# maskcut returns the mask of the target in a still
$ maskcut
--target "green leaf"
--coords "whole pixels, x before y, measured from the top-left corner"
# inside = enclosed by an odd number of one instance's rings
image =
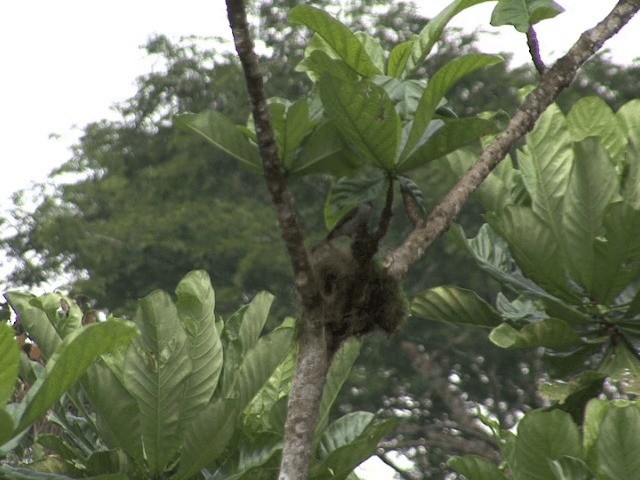
[[[491,19],[491,25],[495,26],[512,25],[519,31],[523,33],[527,32],[531,26],[543,20],[552,18],[565,11],[560,5],[551,0],[500,0],[498,4],[493,11]]]
[[[181,443],[178,435],[179,421],[182,407],[181,403],[186,381],[192,371],[191,358],[188,351],[187,335],[178,318],[176,307],[169,295],[162,291],[156,291],[140,300],[134,320],[143,334],[130,347],[126,355],[124,373],[124,385],[137,401],[141,416],[142,436],[144,448],[150,471],[158,476],[172,459]]]
[[[623,188],[622,193],[626,201],[635,209],[640,209],[640,138],[637,143],[629,143],[627,149],[625,158],[626,162],[626,165],[623,171],[622,182]]]
[[[382,73],[374,64],[363,44],[347,27],[327,13],[317,8],[309,6],[297,6],[292,9],[288,18],[290,23],[305,25],[322,37],[335,54],[349,65],[352,69],[365,78]]]
[[[176,288],[177,300],[177,314],[187,334],[188,354],[191,360],[191,373],[187,379],[182,401],[179,431],[182,432],[187,424],[193,419],[199,409],[208,404],[216,388],[222,370],[223,360],[223,353],[222,344],[216,329],[215,306],[215,295],[207,272],[201,270],[191,272],[182,279]]]
[[[594,477],[592,472],[583,460],[566,456],[568,457],[563,457],[557,460],[553,460],[550,464],[551,469],[554,475],[554,480],[592,480]]]
[[[567,123],[574,141],[579,142],[591,136],[598,136],[601,140],[601,144],[609,154],[614,164],[620,163],[623,159],[628,143],[627,135],[618,119],[606,102],[600,97],[592,96],[582,98],[573,105],[567,117]]]
[[[518,156],[518,161],[526,189],[531,197],[532,209],[551,229],[558,245],[564,245],[563,237],[562,216],[564,199],[574,159],[571,139],[568,131],[567,122],[563,114],[556,105],[551,105],[538,120],[534,129],[527,137],[527,142]]]
[[[379,40],[365,32],[359,31],[354,34],[363,46],[369,57],[379,72],[382,73],[385,67],[385,59],[386,53],[381,45]]]
[[[595,257],[594,241],[604,234],[603,221],[606,207],[618,197],[618,184],[616,172],[609,160],[609,156],[597,138],[591,137],[575,144],[574,148],[576,156],[564,201],[564,239],[566,243],[570,269],[573,279],[585,288],[588,294],[595,297],[598,293],[596,290],[599,272],[594,271]]]
[[[433,47],[440,39],[444,29],[451,19],[463,10],[488,0],[455,0],[439,13],[439,14],[432,18],[419,34],[413,37],[411,41],[399,45],[391,52],[388,70],[388,74],[401,78],[408,77],[421,66]]]
[[[427,139],[424,134],[431,121],[438,106],[448,91],[461,79],[477,69],[504,61],[501,57],[494,55],[472,54],[456,58],[448,63],[436,72],[429,82],[419,102],[410,132],[402,149],[399,164],[404,169],[403,163],[408,160]]]
[[[225,449],[235,432],[239,415],[242,410],[238,408],[236,400],[230,399],[216,399],[210,403],[198,413],[197,417],[191,424],[185,435],[182,446],[179,469],[173,478],[177,480],[185,480],[190,479],[206,466],[215,464],[216,460]]]
[[[236,380],[229,395],[237,399],[237,407],[243,410],[260,390],[291,350],[294,337],[294,328],[282,327],[274,330],[267,335],[259,338],[255,344],[245,355],[236,375]]]
[[[626,103],[620,108],[616,114],[620,123],[627,134],[630,142],[635,144],[636,146],[640,146],[640,99],[635,99]]]
[[[374,415],[366,412],[353,412],[338,419],[327,427],[320,440],[318,448],[318,455],[331,473],[331,478],[337,480],[345,479],[359,464],[374,454],[379,441],[397,424],[397,419],[391,419],[376,423]]]
[[[636,476],[640,470],[640,429],[640,411],[637,405],[630,405],[622,408],[618,407],[610,408],[605,415],[599,430],[599,435],[591,452],[593,461],[591,465],[597,473],[608,480],[627,480]]]
[[[520,479],[532,479],[546,480],[554,477],[550,464],[554,460],[558,460],[566,456],[582,459],[584,458],[579,430],[569,414],[558,410],[554,410],[549,412],[535,411],[526,415],[519,423],[517,438],[514,451],[514,462],[509,462],[514,477]]]
[[[45,312],[31,304],[31,301],[36,298],[33,295],[20,292],[8,292],[6,297],[11,306],[19,316],[21,324],[33,340],[37,343],[46,359],[50,359],[62,341],[55,328],[49,321]]]
[[[245,311],[240,325],[239,336],[242,343],[243,351],[247,352],[255,345],[261,333],[268,318],[269,312],[274,299],[273,295],[264,291],[258,293],[252,300]]]
[[[323,390],[323,394],[318,414],[318,424],[315,434],[317,436],[324,431],[328,422],[330,412],[341,390],[351,371],[353,365],[359,354],[362,343],[361,339],[351,338],[340,347],[339,351],[335,354],[329,370],[326,376],[326,382]]]
[[[312,125],[309,116],[309,106],[306,99],[302,98],[294,103],[286,109],[285,118],[283,127],[280,131],[276,131],[276,138],[278,143],[281,159],[286,170],[289,170],[295,162],[296,155],[305,137],[311,131]]]
[[[553,237],[553,233],[549,226],[540,219],[531,209],[515,205],[509,205],[498,215],[491,213],[487,214],[487,219],[492,228],[507,241],[510,251],[523,273],[546,291],[562,299],[577,301],[578,295],[569,288],[566,283],[560,247]]]
[[[460,225],[454,225],[450,235],[460,245],[467,249],[481,268],[502,284],[519,294],[523,294],[538,298],[551,297],[531,280],[523,276],[516,266],[506,242],[494,232],[488,224],[484,224],[475,238],[467,239]]]
[[[358,80],[358,74],[345,62],[338,58],[334,58],[322,48],[329,48],[323,40],[315,34],[305,51],[305,58],[297,65],[295,70],[301,72],[305,72],[313,82],[317,82],[324,74],[329,73],[345,81],[354,81]]]
[[[14,330],[8,325],[0,323],[0,407],[4,406],[11,398],[15,388],[20,364],[20,349],[14,335]]]
[[[354,208],[363,203],[370,202],[383,197],[388,185],[388,181],[386,177],[382,175],[363,175],[358,177],[348,178],[342,178],[333,184],[325,202],[323,210],[326,228],[329,232],[338,222],[342,218]]]
[[[1,447],[10,440],[12,439],[14,430],[14,424],[12,415],[7,411],[4,408],[0,407],[0,457],[3,453]]]
[[[491,462],[487,459],[476,455],[465,455],[463,456],[454,456],[447,462],[447,466],[459,473],[463,475],[470,480],[503,480],[506,478],[498,468]]]
[[[470,117],[447,122],[432,135],[420,146],[416,149],[410,157],[400,163],[398,170],[404,172],[421,166],[429,162],[443,157],[448,154],[468,145],[478,141],[482,137],[500,132],[494,122],[476,117]]]
[[[341,135],[347,143],[351,144],[358,153],[381,169],[388,171],[394,170],[401,129],[400,120],[389,97],[383,88],[368,80],[363,80],[356,82],[347,82],[332,75],[324,75],[319,82],[320,94],[327,115],[334,123]]]
[[[580,338],[571,327],[568,323],[563,320],[555,318],[549,318],[526,325],[519,330],[515,329],[506,322],[493,329],[489,337],[493,343],[502,348],[527,348],[540,346],[555,349],[561,349],[582,344]]]
[[[411,304],[411,312],[421,317],[448,323],[492,327],[500,324],[502,319],[498,312],[478,296],[475,292],[453,286],[441,286],[430,289],[416,297]]]
[[[108,352],[117,345],[131,340],[136,334],[137,330],[131,323],[114,319],[110,319],[105,322],[97,323],[78,329],[67,336],[47,363],[44,377],[34,384],[25,399],[26,407],[20,419],[17,431],[22,431],[38,419],[70,388],[75,384],[94,360],[102,354]]]
[[[300,150],[296,159],[289,169],[290,176],[299,176],[316,173],[327,173],[335,177],[350,176],[354,175],[363,163],[362,159],[358,158],[345,144],[332,121],[325,121],[318,126],[309,136]]]
[[[173,120],[175,126],[181,129],[197,134],[221,150],[256,172],[261,172],[262,169],[260,157],[257,146],[253,144],[243,135],[239,131],[234,124],[223,115],[213,110],[210,110],[196,114],[184,114],[175,116]]]

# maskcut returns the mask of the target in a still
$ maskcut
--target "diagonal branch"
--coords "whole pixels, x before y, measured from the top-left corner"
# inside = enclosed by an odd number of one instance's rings
[[[554,101],[558,94],[572,82],[579,67],[597,51],[606,41],[620,30],[640,9],[640,0],[620,0],[608,15],[592,29],[585,31],[570,50],[542,75],[539,86],[527,97],[520,108],[512,118],[507,129],[488,147],[483,151],[477,163],[473,165],[444,198],[432,211],[425,224],[417,226],[397,249],[391,252],[387,257],[385,265],[391,275],[399,279],[405,276],[410,266],[420,259],[436,240],[448,230],[473,192],[478,188],[491,172],[521,138],[532,129],[536,121],[548,106]]]
[[[537,35],[532,25],[527,32],[527,42],[532,61],[539,75],[543,75],[546,67],[541,57]]]
[[[259,147],[262,159],[265,177],[282,234],[292,265],[295,285],[305,308],[311,309],[319,306],[320,296],[304,241],[304,237],[300,228],[284,169],[280,160],[265,95],[263,80],[253,42],[250,36],[244,0],[227,0],[227,11],[236,49],[242,65],[249,94]]]

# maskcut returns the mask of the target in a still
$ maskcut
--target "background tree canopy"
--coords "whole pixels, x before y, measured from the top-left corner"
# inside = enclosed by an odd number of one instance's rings
[[[16,196],[15,207],[5,218],[18,230],[2,240],[2,248],[16,266],[8,280],[11,285],[34,286],[63,274],[71,275],[70,291],[94,297],[98,304],[122,315],[131,315],[135,300],[156,289],[171,290],[187,272],[198,269],[207,270],[215,287],[218,313],[229,314],[265,287],[276,296],[275,318],[296,313],[289,266],[262,177],[243,169],[235,160],[210,148],[204,141],[174,129],[169,121],[175,114],[213,109],[245,124],[249,112],[244,81],[237,61],[222,48],[205,48],[194,39],[175,43],[161,35],[147,42],[147,53],[160,59],[164,68],[139,78],[137,94],[118,105],[119,121],[98,121],[87,126],[71,157],[34,196],[37,204],[33,212],[28,191]],[[395,338],[368,337],[348,385],[339,400],[342,413],[358,410],[381,410],[387,417],[400,413],[406,416],[379,454],[388,461],[385,451],[398,451],[415,461],[424,478],[443,476],[446,454],[457,453],[497,454],[497,447],[479,428],[470,405],[481,404],[507,427],[513,425],[520,414],[541,404],[535,389],[541,366],[534,352],[527,353],[498,350],[474,330],[412,319]],[[269,68],[268,94],[294,99],[310,88],[307,78],[294,70],[309,38],[286,23],[285,13],[300,2],[293,0],[285,3],[261,2],[254,13],[260,20],[259,35],[270,53],[260,60]],[[448,108],[464,116],[488,110],[514,112],[519,103],[519,89],[532,82],[536,74],[529,68],[511,69],[500,63],[461,80],[448,97]],[[473,266],[464,250],[444,240],[438,244],[404,282],[408,293],[416,293],[418,287],[452,284],[470,288],[492,301],[499,289]],[[635,96],[634,88],[640,83],[640,67],[619,67],[602,54],[583,69],[574,85],[560,97],[559,104],[565,111],[586,94],[600,94],[615,110]],[[426,24],[411,4],[374,1],[347,4],[341,19],[355,29],[362,29],[391,45],[409,38]],[[311,241],[319,240],[325,232],[320,210],[328,187],[327,179],[319,175],[298,180],[293,187]],[[425,66],[423,74],[430,77],[438,68],[462,54],[478,52],[474,36],[451,32]],[[425,193],[428,206],[440,198],[451,177],[442,165],[436,162],[412,177]],[[481,225],[481,204],[469,203],[458,222],[472,233]],[[411,226],[396,214],[389,241],[399,238]],[[367,20],[383,6],[386,13],[377,15],[374,30]],[[332,1],[314,4],[337,10]]]

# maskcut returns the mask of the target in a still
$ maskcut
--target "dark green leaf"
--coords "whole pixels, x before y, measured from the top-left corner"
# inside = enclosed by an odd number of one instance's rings
[[[362,176],[350,178],[342,178],[333,184],[325,203],[323,212],[326,226],[328,231],[332,229],[342,217],[362,203],[373,201],[377,199],[382,198],[388,185],[388,181],[386,177],[382,175],[374,176]]]
[[[498,312],[478,296],[475,292],[453,286],[440,286],[428,290],[414,299],[411,306],[411,312],[416,315],[433,320],[456,324],[465,324],[479,326],[493,327],[500,324],[502,319]]]
[[[564,11],[562,7],[552,0],[500,0],[493,12],[491,19],[491,26],[513,25],[519,31],[523,33],[527,32],[531,26],[545,19],[553,18]]]
[[[0,408],[4,406],[11,398],[15,388],[20,362],[20,350],[17,341],[14,337],[14,331],[9,325],[0,323]]]
[[[463,456],[454,456],[447,462],[447,466],[459,473],[463,475],[470,480],[503,480],[506,478],[498,468],[491,462],[487,459],[476,455],[465,455]]]
[[[527,348],[540,346],[555,349],[560,349],[577,346],[581,344],[580,338],[566,321],[554,318],[549,318],[526,325],[519,330],[515,329],[511,325],[504,323],[492,330],[489,338],[493,343],[502,348]]]
[[[637,405],[631,405],[624,407],[611,407],[605,415],[599,430],[599,436],[591,452],[593,460],[592,466],[600,476],[609,480],[627,480],[635,477],[640,470],[640,427],[640,411]]]

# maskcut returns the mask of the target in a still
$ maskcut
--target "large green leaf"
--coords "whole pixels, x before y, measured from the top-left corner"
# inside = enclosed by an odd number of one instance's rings
[[[527,143],[517,157],[524,183],[531,198],[533,211],[550,227],[558,244],[563,246],[562,214],[564,197],[566,192],[574,157],[571,140],[564,115],[556,105],[551,105],[544,113],[538,121],[534,129],[527,137]]]
[[[17,342],[14,336],[14,330],[8,325],[0,323],[0,408],[4,406],[11,398],[16,385],[16,382],[19,369],[20,359],[20,350]]]
[[[175,126],[184,130],[197,134],[218,148],[239,161],[252,170],[257,172],[261,171],[261,165],[260,156],[256,145],[250,143],[248,139],[238,130],[234,124],[223,115],[213,110],[211,110],[195,114],[183,114],[174,117],[173,121]]]
[[[601,97],[592,96],[582,98],[573,105],[567,117],[567,122],[573,141],[578,142],[590,136],[597,136],[601,139],[601,143],[615,164],[620,163],[623,159],[628,142],[627,134],[617,117],[606,102]]]
[[[323,210],[326,227],[329,232],[339,221],[343,217],[352,210],[362,203],[371,202],[383,197],[384,193],[387,189],[389,180],[384,175],[362,175],[351,178],[342,178],[333,184],[325,202]]]
[[[425,138],[425,132],[432,120],[438,106],[448,91],[461,79],[472,72],[480,68],[504,61],[501,57],[495,55],[471,54],[459,57],[448,63],[436,72],[429,82],[419,102],[408,138],[403,146],[398,166],[404,169],[403,163],[409,160],[428,138]]]
[[[308,137],[289,171],[289,175],[296,176],[317,173],[327,173],[337,177],[354,175],[363,162],[345,144],[332,121],[325,121],[316,128]]]
[[[181,442],[178,432],[185,382],[192,370],[186,333],[178,317],[176,307],[169,295],[162,291],[156,291],[140,300],[135,317],[135,321],[143,334],[130,347],[126,355],[124,374],[125,387],[136,399],[141,415],[142,437],[145,453],[150,471],[157,475],[161,474],[175,455]]]
[[[504,480],[506,478],[498,468],[492,462],[485,458],[475,455],[466,455],[462,456],[453,456],[447,463],[448,466],[457,472],[463,475],[470,480]]]
[[[319,83],[320,95],[328,117],[332,120],[343,138],[355,148],[358,153],[385,171],[393,171],[400,139],[401,128],[400,119],[389,96],[383,88],[368,80],[362,80],[355,82],[349,82],[329,74],[321,78]]]
[[[295,161],[297,152],[305,137],[310,131],[313,126],[309,117],[309,106],[307,100],[303,98],[286,107],[283,116],[282,124],[278,127],[274,122],[274,127],[281,160],[286,170],[290,170]]]
[[[538,298],[551,297],[535,283],[522,275],[511,256],[507,243],[493,231],[488,224],[484,224],[480,229],[477,236],[471,239],[467,239],[460,225],[454,225],[450,234],[457,243],[467,249],[481,268],[502,284],[519,294],[524,294]]]
[[[216,328],[215,307],[215,294],[210,281],[209,275],[204,271],[200,270],[191,272],[182,279],[176,288],[177,300],[177,312],[187,334],[188,354],[191,359],[191,373],[187,379],[183,396],[179,430],[183,431],[185,427],[194,417],[199,409],[208,404],[217,386],[223,363],[223,353],[222,344]]]
[[[185,480],[193,478],[205,466],[215,464],[218,457],[225,449],[236,431],[238,419],[241,409],[239,409],[235,400],[218,398],[214,400],[201,410],[186,432],[181,449],[180,465],[177,473],[172,478],[176,480]]]
[[[557,460],[553,460],[550,464],[555,480],[593,480],[594,476],[592,471],[583,460],[566,456],[568,457],[563,457]]]
[[[629,143],[627,149],[625,158],[626,162],[626,168],[624,169],[622,194],[627,202],[636,209],[640,209],[640,138],[637,143]]]
[[[251,302],[244,313],[239,331],[239,337],[242,343],[243,351],[247,353],[256,343],[268,318],[269,312],[274,299],[273,295],[264,291],[258,293]]]
[[[580,459],[584,458],[579,430],[569,414],[558,410],[554,410],[549,412],[535,411],[526,415],[520,422],[518,426],[518,433],[514,451],[514,462],[509,462],[514,477],[520,480],[548,480],[554,478],[550,462],[568,456]]]
[[[527,348],[540,346],[555,349],[561,349],[582,344],[580,338],[566,321],[554,318],[549,318],[526,325],[520,329],[516,329],[507,323],[504,323],[493,329],[489,337],[493,343],[502,348]]]
[[[336,354],[335,354],[327,375],[327,379],[323,390],[323,394],[318,414],[318,424],[315,434],[317,435],[323,432],[328,422],[330,412],[339,394],[342,387],[350,374],[352,367],[360,351],[362,343],[360,339],[352,338],[344,343]]]
[[[413,39],[397,46],[393,49],[390,55],[387,74],[402,78],[410,76],[414,71],[420,67],[427,56],[428,56],[436,42],[440,40],[443,30],[452,18],[462,11],[477,4],[482,3],[488,0],[455,0],[439,13],[439,14],[432,18],[419,34],[413,37]]]
[[[376,423],[374,414],[365,412],[353,412],[338,419],[327,427],[318,444],[318,457],[322,460],[324,465],[331,473],[331,478],[337,480],[345,479],[359,464],[375,453],[379,441],[385,435],[397,424],[397,419],[391,419]]]
[[[398,171],[404,172],[421,166],[429,162],[442,157],[461,148],[478,141],[481,138],[487,135],[498,133],[499,129],[492,121],[474,117],[452,120],[447,122],[440,128],[424,143],[415,150],[411,157],[401,162],[399,166]]]
[[[599,272],[594,271],[595,259],[594,241],[604,234],[603,223],[605,211],[610,202],[616,199],[619,186],[614,166],[610,163],[609,156],[597,138],[591,137],[575,144],[574,148],[576,156],[564,201],[563,221],[564,225],[564,237],[567,247],[566,254],[568,255],[570,270],[573,279],[585,288],[589,294],[595,296]]]
[[[548,292],[560,298],[570,300],[577,300],[578,295],[567,287],[560,248],[554,237],[551,228],[545,223],[530,208],[514,205],[509,205],[498,215],[491,213],[487,214],[487,219],[492,228],[507,241],[511,253],[524,274]]]
[[[131,340],[135,336],[137,331],[134,325],[129,322],[114,319],[110,319],[105,322],[93,324],[75,331],[67,336],[47,363],[44,377],[38,381],[32,387],[24,401],[27,406],[20,419],[17,431],[22,431],[43,415],[65,392],[75,384],[94,360],[102,354],[108,352],[117,345]]]
[[[60,338],[64,338],[82,325],[82,313],[77,304],[59,293],[48,293],[41,296],[33,298],[30,303],[44,312],[51,323],[59,334]]]
[[[491,19],[491,25],[495,26],[512,25],[520,32],[525,33],[535,24],[543,20],[552,18],[565,11],[561,6],[552,0],[520,0],[516,1],[510,0],[500,0],[498,4],[493,11]]]
[[[639,146],[640,146],[640,99],[635,99],[628,102],[621,107],[616,114],[620,123],[623,127],[628,136],[629,140]]]
[[[55,328],[49,321],[45,312],[30,303],[35,297],[30,294],[19,292],[8,292],[6,297],[10,305],[16,312],[24,329],[28,332],[31,338],[37,343],[46,359],[51,358],[61,342],[61,338]]]
[[[440,286],[428,290],[415,298],[411,305],[411,312],[416,315],[433,320],[456,324],[464,324],[489,327],[494,327],[500,324],[502,319],[499,313],[472,291],[453,286]]]
[[[126,390],[123,384],[111,370],[101,362],[95,362],[87,371],[81,382],[83,389],[94,408],[97,415],[97,423],[100,428],[101,436],[109,448],[121,448],[137,462],[139,466],[143,466],[142,434],[141,430],[140,415],[137,402],[133,396]]]
[[[605,233],[604,237],[599,237],[594,241],[593,290],[601,303],[607,304],[640,275],[640,239],[637,234],[640,229],[640,210],[633,209],[625,202],[609,204],[602,219]]]
[[[614,407],[609,409],[605,415],[599,430],[599,435],[591,452],[590,460],[592,468],[600,475],[608,480],[626,480],[637,477],[640,467],[640,423],[640,410],[637,405],[630,405],[625,407]]]
[[[274,371],[291,351],[294,337],[294,329],[289,327],[279,327],[267,335],[259,338],[255,344],[245,355],[236,375],[236,379],[231,390],[228,394],[233,398],[237,399],[237,404],[240,409],[244,409],[272,375]]]
[[[327,13],[317,8],[309,6],[297,6],[292,9],[288,17],[289,22],[306,26],[318,34],[327,44],[336,55],[344,61],[355,71],[363,77],[368,77],[382,73],[375,65],[369,56],[367,50],[357,37],[347,27]]]
[[[7,411],[2,407],[0,407],[0,447],[13,438],[14,426],[13,416]],[[0,455],[4,454],[3,453],[2,449],[0,448]]]

